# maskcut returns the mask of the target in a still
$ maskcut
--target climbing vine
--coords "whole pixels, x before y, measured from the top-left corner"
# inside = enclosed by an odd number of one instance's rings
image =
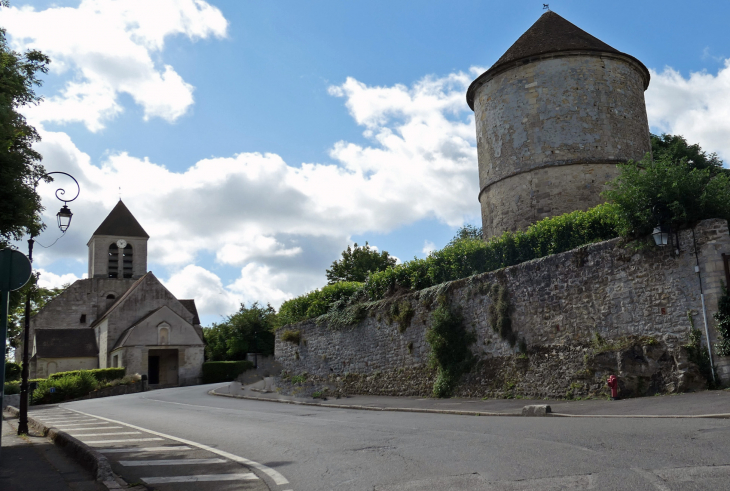
[[[499,284],[494,284],[491,288],[491,295],[492,301],[488,311],[490,325],[495,332],[499,333],[500,337],[505,340],[513,347],[518,343],[518,336],[512,329],[511,312],[512,308],[506,286]],[[524,340],[520,340],[519,347],[523,353],[526,349],[526,345]]]
[[[719,339],[715,346],[718,356],[730,356],[730,294],[726,285],[723,284],[722,291],[722,295],[718,301],[718,310],[714,317],[716,324],[716,329],[719,335]]]
[[[437,369],[437,376],[433,388],[433,396],[440,398],[450,397],[458,384],[461,375],[469,371],[475,358],[468,347],[476,340],[474,334],[466,331],[463,318],[460,312],[448,304],[445,297],[440,297],[438,308],[433,311],[433,319],[431,325],[426,334],[426,340],[431,347],[430,366]]]

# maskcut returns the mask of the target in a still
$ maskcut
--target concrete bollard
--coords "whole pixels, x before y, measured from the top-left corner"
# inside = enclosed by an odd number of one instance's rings
[[[234,381],[232,382],[231,382],[229,387],[229,391],[231,395],[241,395],[242,391],[242,386],[240,382]]]
[[[545,416],[551,413],[551,407],[548,405],[529,405],[523,407],[522,412],[522,416]]]

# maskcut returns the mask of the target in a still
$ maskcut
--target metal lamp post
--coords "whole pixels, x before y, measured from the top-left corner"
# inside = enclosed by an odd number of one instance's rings
[[[33,289],[37,287],[37,283],[39,275],[36,272],[36,283],[28,292],[26,298],[24,318],[23,348],[22,367],[22,375],[20,395],[20,410],[18,430],[18,434],[28,433],[28,389],[29,367],[29,329],[31,306],[31,298],[33,293]],[[69,174],[64,172],[57,171],[45,174],[35,181],[34,186],[34,190],[42,178],[56,174],[62,174],[72,179],[77,187],[77,193],[72,199],[64,199],[66,192],[63,188],[57,189],[55,193],[56,198],[65,204],[56,215],[59,229],[65,234],[70,225],[73,214],[66,204],[75,200],[80,195],[80,186],[77,180]],[[28,259],[32,264],[32,255],[35,235],[32,231],[28,242]]]

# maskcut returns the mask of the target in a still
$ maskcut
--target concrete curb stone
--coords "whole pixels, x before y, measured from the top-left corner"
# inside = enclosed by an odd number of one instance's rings
[[[82,465],[91,471],[97,481],[102,482],[108,489],[122,489],[122,488],[113,472],[110,464],[107,458],[84,443],[65,432],[45,425],[29,415],[28,418],[28,424],[43,435],[48,437],[52,440],[54,444],[62,448],[77,461]],[[19,410],[12,406],[8,406],[5,410],[15,416],[19,416]]]
[[[532,416],[578,418],[629,418],[662,419],[666,418],[693,419],[730,419],[730,413],[707,414],[697,415],[597,415],[592,414],[582,415],[559,413],[553,413],[548,405],[525,406],[520,413],[509,413],[451,410],[418,408],[386,407],[339,404],[331,404],[302,401],[286,400],[272,398],[220,393],[214,392],[218,389],[213,389],[207,392],[210,395],[259,401],[273,402],[298,405],[332,408],[378,411],[407,412],[478,416]]]

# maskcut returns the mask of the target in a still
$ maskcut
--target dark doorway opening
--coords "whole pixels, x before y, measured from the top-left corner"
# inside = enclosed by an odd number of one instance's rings
[[[148,361],[148,383],[152,385],[153,384],[159,384],[159,378],[160,356],[149,356]]]

